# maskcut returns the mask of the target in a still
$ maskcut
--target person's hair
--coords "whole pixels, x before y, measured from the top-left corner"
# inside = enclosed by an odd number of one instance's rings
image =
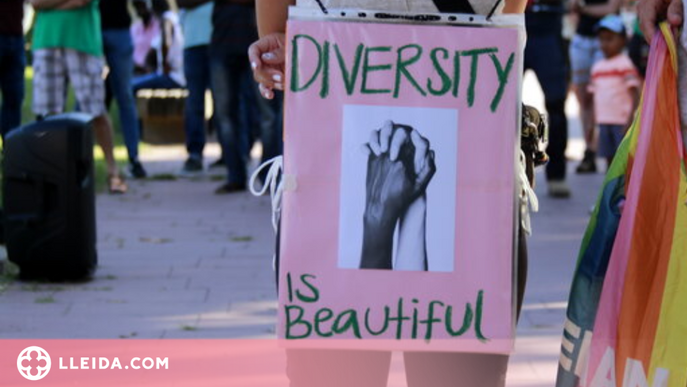
[[[161,16],[164,12],[168,11],[170,8],[169,4],[167,0],[152,0],[152,10],[154,14],[159,15]]]
[[[611,29],[602,27],[603,28],[599,28],[599,32],[604,30],[612,33],[621,37],[625,40],[627,41],[628,39],[628,37],[625,31],[618,32]]]

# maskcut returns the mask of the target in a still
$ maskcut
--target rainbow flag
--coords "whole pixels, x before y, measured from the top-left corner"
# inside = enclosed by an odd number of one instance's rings
[[[641,107],[610,168],[582,243],[570,296],[558,370],[556,387],[685,387],[687,383],[687,188],[686,159],[680,129],[677,95],[677,48],[669,28],[664,25],[653,41]]]

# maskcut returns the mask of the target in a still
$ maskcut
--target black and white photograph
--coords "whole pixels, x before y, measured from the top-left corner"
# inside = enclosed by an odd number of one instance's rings
[[[339,241],[339,268],[453,272],[455,258],[455,223],[458,135],[458,110],[451,109],[351,105],[345,105],[344,110],[342,141]]]

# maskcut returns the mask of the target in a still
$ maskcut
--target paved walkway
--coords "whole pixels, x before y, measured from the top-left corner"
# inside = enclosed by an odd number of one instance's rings
[[[183,147],[153,148],[145,157],[146,164],[156,178],[142,182],[131,182],[131,192],[124,196],[101,195],[97,198],[99,266],[95,281],[79,284],[38,284],[15,282],[0,293],[0,309],[11,313],[0,313],[0,339],[19,338],[273,338],[276,304],[271,258],[274,238],[270,223],[270,204],[268,198],[254,198],[248,193],[219,197],[211,193],[222,180],[211,176],[194,179],[166,180],[179,168],[184,156]],[[508,375],[508,387],[548,387],[553,385],[568,292],[579,244],[602,177],[570,175],[573,197],[566,201],[547,198],[540,170],[538,190],[541,209],[533,218],[534,235],[530,240],[530,269],[524,309],[518,328],[518,338]],[[390,386],[404,387],[402,363],[397,355],[393,364]],[[217,147],[211,147],[209,154],[217,155]],[[570,147],[579,152],[579,141]]]
[[[275,314],[275,297],[271,259],[274,239],[269,221],[270,207],[268,198],[257,199],[247,193],[230,196],[216,196],[213,191],[221,182],[211,176],[190,180],[167,180],[181,167],[176,154],[181,154],[181,148],[152,150],[147,157],[156,161],[146,163],[153,178],[148,181],[130,181],[130,192],[122,196],[98,195],[97,210],[99,266],[94,282],[72,285],[53,284],[45,285],[16,282],[0,296],[0,309],[14,310],[11,317],[0,317],[0,338],[126,338],[196,338],[261,337],[273,335],[273,325]]]

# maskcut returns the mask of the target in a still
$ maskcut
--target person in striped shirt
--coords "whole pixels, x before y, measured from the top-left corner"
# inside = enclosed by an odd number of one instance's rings
[[[589,91],[594,94],[594,111],[599,127],[599,155],[606,158],[609,166],[617,149],[632,121],[634,114],[639,102],[639,90],[641,86],[641,80],[637,70],[629,57],[625,52],[627,41],[627,34],[621,17],[617,15],[609,15],[602,19],[598,25],[598,37],[604,57],[592,67]]]

